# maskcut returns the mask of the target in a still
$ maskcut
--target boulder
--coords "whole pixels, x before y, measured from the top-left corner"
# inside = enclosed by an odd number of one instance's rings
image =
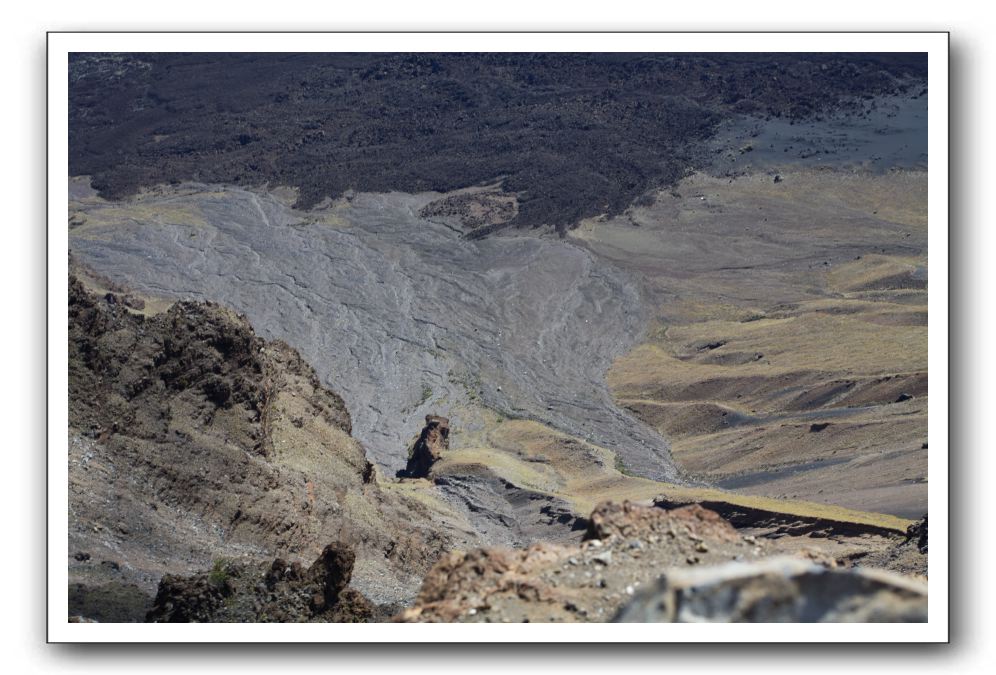
[[[584,540],[606,540],[614,537],[630,539],[637,537],[649,537],[659,534],[680,532],[699,541],[708,540],[715,543],[732,543],[740,541],[740,536],[729,522],[713,511],[696,504],[669,509],[642,505],[626,501],[621,504],[609,501],[597,505],[590,517]]]
[[[757,562],[745,563],[729,563],[713,567],[669,571],[655,586],[635,597],[614,618],[614,622],[694,622],[717,623],[748,622],[925,622],[927,618],[927,589],[924,583],[882,570],[854,569],[828,569],[799,558],[781,556]]]

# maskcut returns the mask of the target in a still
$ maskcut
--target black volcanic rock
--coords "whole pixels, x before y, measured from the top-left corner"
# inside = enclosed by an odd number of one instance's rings
[[[298,563],[289,564],[280,558],[269,564],[252,564],[219,559],[211,570],[191,577],[166,575],[160,583],[155,602],[147,617],[150,622],[361,622],[373,619],[378,611],[361,593],[347,588],[355,560],[354,551],[340,542],[328,546],[307,570]]]
[[[518,198],[515,218],[477,228],[474,237],[508,226],[568,226],[601,213],[618,214],[647,190],[674,183],[705,161],[700,141],[710,137],[721,120],[743,114],[805,118],[881,94],[898,94],[923,88],[927,67],[925,54],[515,54],[321,54],[323,53],[135,54],[72,54],[69,59],[70,175],[91,175],[102,197],[120,198],[149,185],[189,180],[246,185],[289,185],[301,188],[298,205],[307,208],[350,191],[444,191],[501,180],[503,189]]]

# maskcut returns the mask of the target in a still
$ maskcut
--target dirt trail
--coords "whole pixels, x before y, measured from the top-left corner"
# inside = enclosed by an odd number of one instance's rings
[[[418,218],[417,212],[437,195],[362,195],[320,211],[295,211],[269,193],[195,185],[115,203],[84,197],[71,203],[71,212],[81,213],[83,224],[70,230],[70,248],[87,264],[113,280],[154,295],[218,301],[246,314],[262,337],[285,339],[313,364],[323,381],[342,395],[352,415],[354,435],[364,443],[371,457],[390,473],[405,467],[405,450],[427,412],[450,416],[456,443],[462,431],[473,431],[474,419],[460,412],[481,404],[508,416],[534,419],[618,452],[629,471],[654,479],[676,480],[667,443],[659,434],[615,406],[603,378],[613,358],[627,351],[643,333],[645,313],[637,285],[624,273],[580,247],[554,238],[515,235],[468,242],[448,227]]]

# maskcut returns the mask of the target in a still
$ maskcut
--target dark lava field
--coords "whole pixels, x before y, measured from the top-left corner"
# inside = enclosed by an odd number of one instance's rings
[[[305,209],[348,192],[442,192],[495,181],[518,198],[518,213],[509,221],[485,227],[478,235],[507,226],[569,228],[588,216],[619,213],[644,193],[678,180],[712,161],[704,143],[722,123],[741,118],[804,120],[843,110],[855,110],[874,97],[888,94],[914,96],[924,90],[927,66],[925,54],[641,54],[503,53],[481,54],[197,54],[74,54],[70,63],[70,175],[89,175],[102,197],[122,198],[145,186],[186,181],[247,186],[288,185],[300,188],[297,207]]]

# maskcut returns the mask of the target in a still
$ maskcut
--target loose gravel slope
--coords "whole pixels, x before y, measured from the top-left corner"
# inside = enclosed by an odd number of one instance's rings
[[[215,300],[246,314],[261,336],[286,340],[314,365],[323,381],[343,396],[353,417],[354,435],[364,443],[371,457],[390,473],[404,467],[406,446],[428,412],[451,416],[457,444],[462,429],[473,432],[474,416],[461,416],[466,409],[485,405],[507,416],[533,419],[617,452],[629,471],[652,479],[677,480],[665,439],[614,405],[603,376],[613,359],[628,350],[643,333],[645,316],[638,287],[626,274],[578,246],[553,237],[505,236],[469,242],[452,228],[417,217],[418,210],[440,195],[362,194],[313,211],[296,211],[277,193],[200,185],[153,191],[122,202],[103,202],[76,180],[71,190],[70,249],[92,268],[116,281],[155,296]]]

